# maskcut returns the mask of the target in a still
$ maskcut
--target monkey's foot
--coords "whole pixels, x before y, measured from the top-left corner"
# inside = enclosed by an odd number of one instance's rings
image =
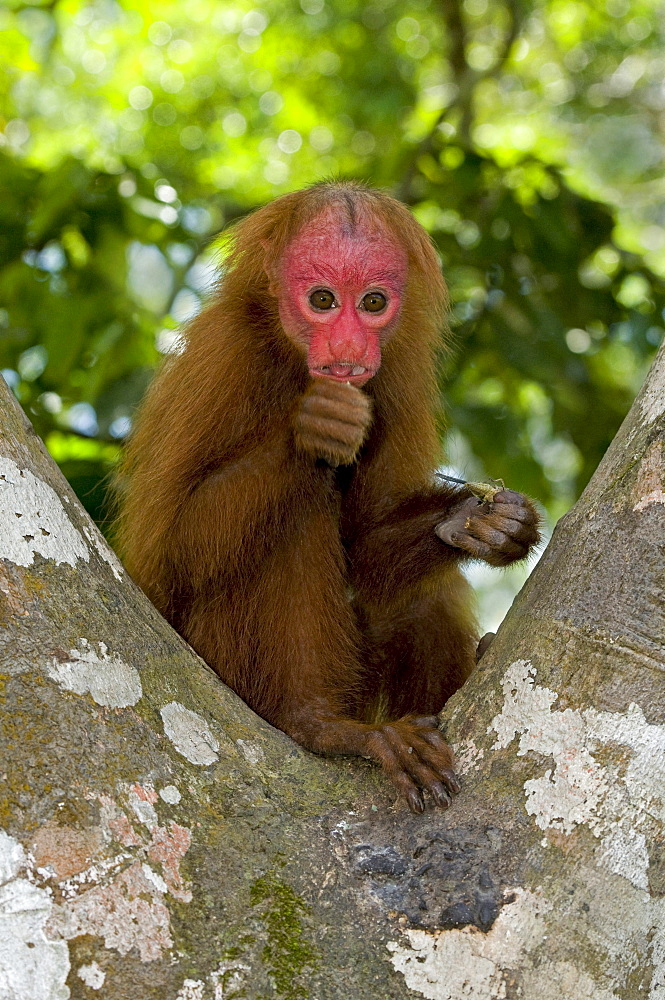
[[[540,517],[532,502],[524,495],[511,490],[502,490],[495,495],[491,504],[472,498],[464,501],[451,517],[436,526],[435,532],[441,540],[452,547],[460,549],[472,557],[482,559],[495,566],[505,566],[526,557],[531,549],[540,539],[539,529]]]
[[[452,796],[461,789],[453,769],[453,755],[438,729],[436,717],[422,717],[406,716],[400,720],[379,726],[368,735],[366,753],[380,764],[405,799],[413,812],[423,813],[425,806],[422,790],[429,792],[437,805],[446,808],[451,804]]]
[[[496,636],[496,633],[492,632],[487,632],[482,637],[478,643],[476,651],[476,664],[481,658],[488,649]]]

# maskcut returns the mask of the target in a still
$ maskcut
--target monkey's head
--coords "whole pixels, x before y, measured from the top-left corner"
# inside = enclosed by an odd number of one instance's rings
[[[354,181],[331,181],[282,196],[243,219],[235,230],[223,285],[228,310],[244,302],[252,305],[253,315],[264,316],[263,329],[285,336],[301,357],[311,377],[363,385],[377,373],[384,359],[386,372],[414,366],[439,344],[448,299],[438,257],[427,233],[404,205],[385,194]]]
[[[305,353],[310,376],[363,385],[376,373],[381,363],[381,348],[398,325],[407,277],[407,254],[392,235],[376,220],[352,210],[343,202],[331,205],[305,224],[285,250],[274,287],[278,300],[281,323],[288,338]]]

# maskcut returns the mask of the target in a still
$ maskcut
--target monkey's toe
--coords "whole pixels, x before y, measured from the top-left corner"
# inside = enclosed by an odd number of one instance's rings
[[[383,768],[413,812],[422,812],[424,808],[423,792],[430,794],[435,804],[442,808],[448,808],[454,796],[461,788],[453,769],[452,752],[438,730],[435,717],[407,717],[377,728],[369,740],[369,753]]]

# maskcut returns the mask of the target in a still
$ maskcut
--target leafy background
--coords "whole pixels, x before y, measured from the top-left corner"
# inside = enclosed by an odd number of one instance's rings
[[[13,3],[9,0],[0,15],[0,367],[88,510],[108,529],[106,482],[158,358],[177,347],[178,327],[202,306],[214,275],[215,236],[225,224],[282,193],[329,176],[357,177],[388,189],[406,201],[436,241],[452,294],[456,349],[442,373],[451,471],[466,478],[498,477],[540,499],[552,524],[577,497],[625,414],[663,335],[665,297],[664,12],[656,0],[377,0],[302,0],[82,2]],[[521,575],[494,573],[490,590],[485,571],[473,570],[481,593],[484,625],[497,622]]]

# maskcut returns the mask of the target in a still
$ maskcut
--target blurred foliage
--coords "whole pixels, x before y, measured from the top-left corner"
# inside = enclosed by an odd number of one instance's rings
[[[328,176],[357,177],[391,190],[409,204],[437,243],[451,290],[457,346],[442,383],[450,420],[450,466],[465,477],[497,476],[543,500],[554,518],[572,502],[606,449],[663,335],[665,295],[664,56],[662,11],[656,0],[376,0],[255,0],[117,3],[113,0],[8,3],[0,15],[0,367],[92,515],[105,521],[104,483],[158,357],[177,347],[177,325],[198,311],[213,282],[214,235],[223,225],[279,194]]]

